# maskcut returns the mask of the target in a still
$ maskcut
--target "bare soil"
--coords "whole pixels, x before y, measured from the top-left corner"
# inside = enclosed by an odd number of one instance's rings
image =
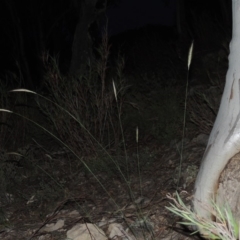
[[[79,165],[65,153],[59,151],[51,152],[32,144],[28,149],[28,154],[35,166],[19,166],[14,169],[22,180],[16,183],[15,188],[10,192],[2,193],[1,202],[2,217],[0,235],[0,239],[66,239],[66,232],[78,223],[93,223],[99,225],[107,235],[107,228],[110,223],[120,223],[126,231],[130,228],[135,239],[198,239],[196,235],[192,236],[189,231],[178,224],[179,218],[170,213],[165,207],[171,205],[167,195],[173,196],[177,190],[187,205],[191,206],[191,200],[194,183],[198,168],[205,148],[207,136],[201,135],[196,138],[184,140],[183,159],[180,158],[180,150],[181,142],[172,142],[170,146],[159,146],[152,143],[147,147],[140,146],[139,159],[141,168],[139,173],[137,167],[138,158],[137,149],[131,148],[132,154],[128,156],[129,169],[129,178],[124,174],[128,181],[128,185],[121,175],[113,172],[108,174],[104,171],[96,171],[94,176],[86,171]],[[48,232],[46,226],[50,226],[60,220],[64,220],[64,225],[58,229]],[[42,162],[41,168],[46,174],[33,177],[31,173],[40,162]],[[114,157],[120,165],[125,165],[126,156]],[[181,176],[179,182],[178,179],[181,164]],[[54,186],[61,186],[56,190]],[[114,238],[118,240],[127,238]],[[54,180],[50,177],[54,174]],[[72,166],[69,161],[73,162]],[[21,164],[25,161],[21,160]]]

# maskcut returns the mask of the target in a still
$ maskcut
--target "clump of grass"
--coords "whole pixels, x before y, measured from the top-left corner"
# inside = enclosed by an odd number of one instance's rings
[[[121,170],[118,163],[101,144],[101,143],[97,141],[94,137],[84,126],[81,122],[66,109],[62,108],[62,107],[55,103],[57,107],[59,107],[65,114],[71,116],[72,120],[77,122],[83,130],[87,132],[98,145],[101,150],[106,154],[112,162],[117,170],[118,174],[122,178],[123,182],[128,190],[129,195],[129,199],[132,201],[136,208],[136,213],[141,224],[148,224],[147,220],[145,218],[142,214],[140,209],[135,201],[136,200],[135,195],[132,191],[131,186],[131,182],[128,175],[128,171],[126,171],[127,175]],[[78,161],[81,162],[88,171],[94,178],[96,181],[112,201],[115,206],[117,211],[120,211],[124,215],[121,209],[106,188],[99,177],[94,172],[92,168],[82,157],[79,153],[75,152],[75,149],[72,148],[60,139],[58,137],[36,122],[29,119],[26,119],[31,122],[40,128],[45,131],[58,141],[71,152]],[[56,186],[54,187],[53,185],[44,183],[44,185],[40,186],[44,191],[44,195],[52,194],[50,195],[55,198],[54,194],[61,191],[58,190],[63,190],[64,185],[52,176],[53,175],[38,165],[37,167],[50,179],[52,179]],[[17,89],[12,92],[23,92],[33,94],[50,102],[54,104],[52,101],[32,91],[24,89]],[[140,189],[142,189],[141,174],[140,164],[138,158],[138,167],[139,183]],[[0,109],[1,112],[9,113],[17,116],[25,118],[25,117],[17,113],[15,113],[9,110],[4,109]],[[117,90],[113,82],[114,95],[117,101],[118,97]],[[39,190],[36,194],[36,198],[41,198],[42,194]],[[128,166],[128,161],[126,149],[125,148],[126,160],[125,166]],[[136,130],[136,140],[138,144],[138,130]],[[152,229],[147,225],[147,230],[152,233]],[[127,226],[129,224],[126,222]],[[142,191],[140,194],[142,195]]]
[[[87,72],[77,77],[68,76],[64,76],[60,73],[56,59],[51,58],[47,53],[44,58],[47,71],[45,82],[50,95],[46,96],[53,102],[40,103],[39,105],[43,112],[48,118],[59,138],[72,147],[77,152],[82,155],[92,155],[100,150],[97,144],[87,132],[68,115],[66,115],[60,108],[56,107],[55,103],[63,108],[68,110],[94,137],[104,148],[113,149],[117,149],[121,141],[121,136],[118,121],[118,114],[122,114],[123,98],[125,93],[126,87],[122,74],[124,65],[124,61],[120,58],[116,67],[116,74],[109,79],[108,65],[109,49],[107,36],[105,36],[101,45],[98,50],[99,57],[96,61],[89,63]],[[110,79],[114,79],[118,93],[118,110]]]
[[[121,209],[106,188],[101,179],[95,171],[94,167],[102,172],[102,169],[96,164],[90,164],[86,160],[85,155],[93,155],[98,156],[98,163],[103,159],[108,159],[112,165],[106,163],[106,168],[113,167],[122,180],[129,193],[129,199],[134,202],[135,197],[131,189],[131,183],[129,177],[128,160],[124,135],[124,130],[121,121],[122,110],[124,101],[123,100],[126,86],[122,79],[122,75],[123,61],[119,61],[117,71],[112,84],[107,75],[107,61],[108,51],[106,43],[103,43],[104,47],[99,52],[101,59],[89,65],[89,71],[87,75],[82,75],[77,78],[62,76],[58,69],[57,62],[48,55],[45,56],[48,72],[46,80],[46,84],[48,93],[46,97],[32,91],[24,89],[18,89],[12,92],[19,92],[33,95],[37,100],[42,113],[49,119],[50,127],[47,128],[41,125],[42,118],[40,123],[34,119],[29,118],[17,112],[6,110],[7,107],[0,110],[2,113],[20,117],[36,126],[41,130],[46,132],[57,141],[71,153],[73,157],[70,161],[63,160],[66,167],[66,161],[73,165],[71,173],[64,171],[67,169],[61,169],[67,175],[66,179],[71,178],[77,181],[78,164],[81,163],[81,171],[85,168],[93,177],[114,204],[116,209],[121,212]],[[37,162],[34,156],[29,155],[30,159],[26,156],[22,156],[21,160],[16,162],[21,164],[24,163],[24,168],[31,168],[31,171],[23,173],[18,179],[18,183],[26,184],[24,177],[27,181],[32,177],[34,182],[38,179],[38,186],[34,189],[28,184],[28,188],[32,190],[27,193],[14,193],[21,194],[25,201],[38,203],[47,199],[48,204],[52,198],[54,203],[58,196],[64,193],[66,183],[55,173],[56,169],[56,162],[50,158]],[[124,168],[121,168],[119,163],[111,155],[109,150],[122,147],[125,151],[125,159]],[[138,158],[138,166],[139,184],[141,190],[142,188],[140,163]],[[145,219],[136,205],[139,219]],[[73,194],[69,193],[66,197],[72,197]],[[31,161],[33,162],[31,166],[26,165]],[[138,130],[136,140],[138,143]],[[16,169],[14,165],[12,169]]]
[[[14,201],[22,201],[27,202],[27,208],[38,205],[43,216],[47,209],[42,209],[45,202],[49,205],[55,204],[59,198],[74,198],[76,194],[68,193],[67,187],[70,181],[77,181],[79,172],[85,169],[92,175],[112,201],[114,202],[116,209],[120,209],[110,194],[93,169],[93,165],[87,165],[85,155],[98,156],[104,155],[111,163],[110,167],[114,167],[125,183],[128,189],[130,189],[129,183],[118,164],[110,155],[106,149],[110,149],[119,148],[121,136],[121,129],[117,123],[122,110],[124,93],[126,85],[122,79],[122,71],[125,64],[121,59],[118,61],[116,75],[114,76],[115,82],[115,91],[113,91],[112,84],[112,79],[108,74],[107,68],[109,49],[105,38],[99,52],[100,59],[90,64],[88,73],[77,78],[67,76],[63,76],[60,72],[56,61],[48,55],[45,56],[45,65],[48,71],[46,75],[46,89],[47,94],[42,98],[34,92],[29,90],[19,89],[14,92],[21,92],[16,99],[12,96],[9,98],[7,88],[0,83],[1,98],[0,103],[1,107],[0,112],[1,121],[0,128],[1,137],[0,142],[1,149],[9,138],[9,134],[13,123],[18,126],[18,130],[25,131],[24,123],[28,122],[39,129],[35,136],[30,135],[38,140],[39,132],[46,132],[61,145],[67,149],[72,155],[71,159],[67,156],[57,162],[49,156],[48,160],[41,153],[40,157],[37,147],[30,146],[26,154],[22,154],[18,159],[9,154],[1,155],[0,170],[0,179],[1,199],[3,200],[6,194],[14,194]],[[25,106],[31,105],[32,101],[28,103],[29,98],[25,98],[26,95],[35,97],[39,105],[42,115],[37,114],[38,119],[34,116],[29,115],[29,108],[24,108],[16,111],[15,103]],[[17,135],[15,139],[26,136],[18,132],[13,128],[12,133]],[[12,145],[10,149],[19,149],[19,144],[13,145],[14,137],[9,140]],[[62,174],[57,173],[62,165],[65,168],[61,169]],[[0,224],[4,216],[0,213]],[[105,162],[105,169],[110,166]],[[38,108],[35,104],[34,111]],[[103,159],[98,159],[98,164]],[[49,123],[45,123],[47,117]],[[103,171],[98,169],[98,173]],[[20,189],[22,185],[25,189]],[[20,99],[24,98],[25,102]],[[94,167],[98,168],[97,164]],[[30,154],[34,151],[33,155]]]
[[[240,238],[239,231],[239,225],[238,221],[234,218],[231,210],[229,206],[220,207],[216,203],[212,202],[212,209],[208,209],[214,217],[215,217],[216,221],[212,221],[211,219],[207,219],[199,217],[198,215],[185,205],[178,193],[176,193],[176,198],[170,195],[166,196],[171,200],[173,200],[174,204],[170,203],[171,207],[165,207],[170,211],[176,215],[182,217],[184,221],[179,224],[196,227],[200,230],[193,232],[193,234],[199,231],[203,233],[205,238],[211,239],[232,240],[236,240]]]

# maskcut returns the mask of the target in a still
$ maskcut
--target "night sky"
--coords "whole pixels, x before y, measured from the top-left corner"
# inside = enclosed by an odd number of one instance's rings
[[[116,34],[122,32],[126,30],[139,28],[144,26],[148,24],[155,24],[166,25],[171,26],[175,24],[175,17],[176,5],[175,0],[170,0],[169,3],[165,4],[164,1],[158,0],[151,0],[147,1],[131,0],[132,1],[127,0],[123,0],[118,4],[116,4],[110,7],[107,12],[107,16],[109,20],[108,25],[109,31],[111,35]]]

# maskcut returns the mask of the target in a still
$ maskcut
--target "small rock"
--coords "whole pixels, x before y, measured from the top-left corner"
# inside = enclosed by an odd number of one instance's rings
[[[197,137],[192,140],[192,142],[196,143],[200,145],[207,146],[208,141],[209,137],[209,135],[205,134],[199,134]]]
[[[68,231],[67,232],[67,239],[76,240],[90,240],[94,239],[101,240],[107,240],[107,238],[103,231],[95,225],[90,223],[87,223],[83,224],[78,224]]]

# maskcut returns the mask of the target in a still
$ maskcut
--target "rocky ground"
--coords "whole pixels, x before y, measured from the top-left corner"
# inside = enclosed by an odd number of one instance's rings
[[[39,183],[42,179],[37,182],[31,182],[30,173],[19,166],[17,172],[28,181],[22,180],[11,194],[6,192],[2,198],[2,220],[0,234],[0,239],[72,239],[76,240],[95,239],[170,239],[186,239],[197,238],[197,236],[192,236],[189,231],[178,224],[179,218],[170,213],[165,207],[170,205],[171,200],[166,196],[174,196],[176,190],[190,207],[194,182],[206,144],[208,136],[201,134],[192,139],[184,139],[184,145],[180,181],[178,181],[180,161],[180,152],[181,142],[171,142],[170,146],[152,146],[141,150],[139,154],[139,160],[141,164],[141,174],[136,171],[131,171],[128,184],[119,174],[108,175],[100,172],[94,176],[83,171],[73,172],[75,176],[68,172],[64,172],[67,168],[66,154],[62,153],[47,152],[40,148],[28,149],[28,155],[31,151],[32,162],[36,158],[41,158],[43,162],[48,158],[54,159],[55,166],[53,170],[59,172],[55,184],[61,184],[61,179],[69,182],[63,185],[64,189],[59,196],[39,199]],[[128,158],[130,165],[136,167],[137,155],[132,153]],[[126,157],[118,157],[119,166],[124,163]],[[50,168],[46,165],[44,171]],[[49,193],[42,190],[44,195]],[[20,200],[19,193],[23,195]],[[63,174],[69,174],[68,178]],[[98,181],[103,185],[101,187]]]

